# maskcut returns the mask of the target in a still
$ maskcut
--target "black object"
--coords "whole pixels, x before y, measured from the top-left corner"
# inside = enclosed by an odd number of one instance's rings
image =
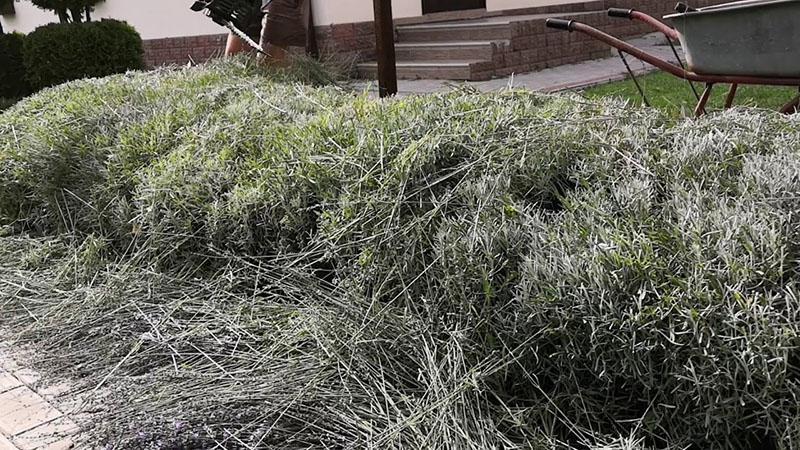
[[[422,0],[422,6],[423,14],[427,14],[441,12],[455,11],[477,9],[486,9],[486,0]]]
[[[633,9],[615,8],[608,8],[608,16],[618,18],[624,18],[631,19],[631,16],[634,10]]]
[[[623,62],[642,99],[644,104],[650,108],[651,105],[646,96],[634,73],[628,63],[622,51],[618,49],[617,51],[619,56]]]
[[[231,23],[241,30],[245,29],[249,25],[246,21],[248,20],[253,8],[252,2],[247,0],[197,0],[192,6],[192,11],[200,12],[206,9],[208,17],[215,22],[223,26],[227,26]]]
[[[260,45],[254,41],[259,38],[255,34],[260,34],[261,24],[260,17],[261,5],[251,0],[198,0],[191,6],[191,10],[198,12],[206,11],[204,13],[216,23],[229,29],[245,41],[250,46],[262,53],[264,52]],[[263,3],[269,4],[272,0]]]
[[[697,11],[697,9],[693,8],[682,2],[680,2],[676,4],[675,8],[674,8],[676,12],[680,13],[693,12]]]
[[[551,28],[569,31],[571,32],[572,30],[571,28],[574,21],[572,20],[558,19],[548,18],[546,21],[546,27]]]

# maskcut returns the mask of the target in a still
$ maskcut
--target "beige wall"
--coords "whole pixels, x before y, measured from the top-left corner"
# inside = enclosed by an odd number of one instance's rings
[[[496,11],[512,9],[524,8],[571,3],[578,1],[576,0],[487,0],[487,11]]]
[[[145,39],[213,34],[226,31],[201,15],[188,10],[193,0],[107,0],[97,6],[94,17],[98,18],[107,17],[125,20],[133,25]],[[373,0],[312,0],[316,25],[322,25],[370,21],[373,19]],[[16,2],[17,15],[13,16],[1,16],[0,20],[6,30],[28,33],[40,25],[57,21],[56,15],[39,9],[27,1]],[[576,0],[487,0],[487,10],[492,11],[564,3]],[[392,0],[394,18],[414,17],[422,15],[422,0]]]
[[[373,20],[372,0],[313,0],[315,19],[316,25],[370,21]],[[513,9],[534,7],[574,2],[578,0],[487,0],[487,11],[497,11]],[[392,0],[394,18],[416,17],[422,15],[422,0]]]
[[[201,15],[189,10],[192,0],[107,0],[95,8],[94,18],[115,18],[129,22],[138,30],[144,39],[212,34],[225,32],[222,28]],[[316,25],[369,21],[373,19],[373,0],[312,0]],[[12,16],[1,16],[0,20],[6,30],[28,33],[38,26],[59,20],[54,14],[37,8],[28,1],[24,0],[15,4],[17,14]],[[393,11],[396,18],[419,16],[422,14],[421,0],[393,0]]]
[[[93,18],[114,18],[127,21],[137,29],[144,39],[151,39],[167,37],[204,35],[225,32],[220,27],[201,15],[190,10],[191,1],[177,0],[108,0],[96,6]],[[28,33],[37,27],[44,24],[58,21],[57,15],[37,8],[28,1],[15,2],[16,15],[0,17],[5,30]]]
[[[313,11],[315,18],[315,23],[318,25],[372,21],[374,16],[373,5],[373,0],[313,0]],[[393,18],[400,18],[422,16],[422,0],[392,0]]]
[[[313,0],[315,19],[317,25],[324,25],[338,23],[360,22],[373,20],[372,0]],[[487,11],[496,11],[576,2],[578,0],[487,0]],[[416,17],[422,15],[422,0],[392,0],[394,18]]]

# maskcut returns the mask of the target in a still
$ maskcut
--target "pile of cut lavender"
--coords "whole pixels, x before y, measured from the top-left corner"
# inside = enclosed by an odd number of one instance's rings
[[[745,108],[686,122],[614,101],[513,91],[485,95],[466,90],[381,101],[330,85],[316,86],[235,63],[77,82],[45,91],[0,114],[0,321],[8,339],[35,347],[39,369],[54,377],[69,377],[91,400],[84,438],[88,444],[120,449],[261,448],[485,449],[490,448],[745,448],[763,445],[789,449],[800,445],[799,377],[800,120]]]

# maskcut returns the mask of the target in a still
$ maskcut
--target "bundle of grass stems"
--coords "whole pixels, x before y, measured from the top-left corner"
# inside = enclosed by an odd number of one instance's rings
[[[798,342],[799,337],[800,120],[759,110],[735,109],[695,120],[676,119],[619,102],[512,90],[485,95],[463,88],[447,93],[381,100],[331,84],[323,69],[268,73],[239,60],[187,69],[137,73],[69,83],[24,100],[0,115],[0,318],[4,339],[34,349],[33,365],[52,379],[68,379],[83,399],[82,446],[113,449],[256,448],[306,449],[717,448],[794,448],[800,445]]]

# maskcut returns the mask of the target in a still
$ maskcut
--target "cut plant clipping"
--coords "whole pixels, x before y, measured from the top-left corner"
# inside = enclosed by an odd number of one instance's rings
[[[462,87],[447,93],[380,100],[335,85],[336,75],[310,63],[299,71],[265,70],[237,59],[192,68],[117,75],[48,88],[0,113],[0,329],[16,343],[36,350],[36,368],[52,379],[70,379],[76,392],[88,393],[80,448],[151,449],[217,448],[346,449],[686,449],[796,448],[800,445],[799,284],[800,119],[757,109],[738,108],[687,120],[612,99],[513,91],[483,94]]]

